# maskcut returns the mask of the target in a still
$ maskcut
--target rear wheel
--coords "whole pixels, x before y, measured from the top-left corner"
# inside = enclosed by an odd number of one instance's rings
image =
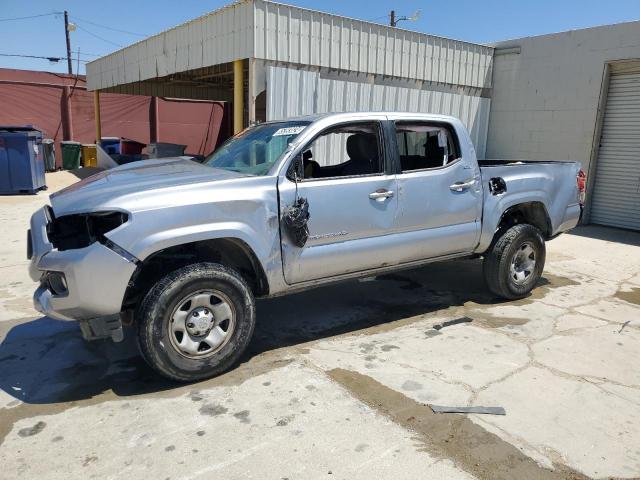
[[[544,239],[539,229],[529,224],[519,224],[511,227],[499,235],[485,255],[483,266],[484,278],[489,289],[495,294],[508,299],[518,299],[527,296],[539,281],[544,267],[546,252]]]
[[[180,381],[195,381],[219,375],[232,367],[246,348],[252,335],[255,323],[255,309],[253,295],[243,278],[235,271],[218,264],[202,263],[187,266],[169,274],[154,285],[144,298],[139,311],[137,320],[139,345],[142,355],[149,365],[165,377]]]

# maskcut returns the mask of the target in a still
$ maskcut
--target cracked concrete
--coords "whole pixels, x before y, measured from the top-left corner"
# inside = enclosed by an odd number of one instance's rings
[[[0,458],[4,478],[126,477],[131,478],[316,478],[334,475],[343,478],[640,478],[640,319],[640,234],[587,226],[549,242],[544,281],[529,298],[514,302],[496,301],[483,286],[480,261],[455,261],[259,302],[256,334],[241,365],[224,376],[193,385],[176,385],[159,379],[139,359],[129,330],[124,344],[83,343],[76,325],[40,317],[31,307],[33,284],[27,276],[24,239],[30,213],[47,200],[45,196],[0,198],[0,342]],[[430,414],[428,403],[461,406],[473,405],[504,406],[507,416]]]

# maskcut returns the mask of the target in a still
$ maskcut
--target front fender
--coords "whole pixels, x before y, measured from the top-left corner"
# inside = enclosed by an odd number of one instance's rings
[[[201,241],[228,238],[241,240],[260,258],[266,256],[271,248],[263,242],[257,243],[256,239],[262,236],[265,232],[258,232],[249,225],[238,222],[220,222],[178,227],[155,232],[141,239],[131,247],[130,252],[139,259],[143,261],[152,254],[170,247]]]
[[[269,285],[279,280],[278,275],[282,270],[280,252],[279,220],[276,201],[266,201],[263,197],[262,201],[239,200],[227,202],[202,204],[182,205],[162,209],[133,212],[127,225],[108,233],[109,239],[138,259],[143,261],[153,254],[171,247],[209,240],[224,239],[238,240],[249,248],[265,273]]]

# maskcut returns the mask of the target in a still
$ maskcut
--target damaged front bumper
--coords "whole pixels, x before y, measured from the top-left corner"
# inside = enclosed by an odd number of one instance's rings
[[[120,315],[122,303],[128,283],[136,267],[135,259],[125,257],[100,242],[95,242],[84,248],[61,251],[56,250],[47,237],[47,224],[52,218],[47,206],[32,215],[29,239],[29,249],[30,261],[29,272],[32,279],[40,282],[39,288],[35,291],[33,299],[36,310],[54,319],[66,321],[80,321],[84,337],[88,339],[111,338],[117,341],[122,338]],[[51,275],[64,280],[54,286],[50,280]]]

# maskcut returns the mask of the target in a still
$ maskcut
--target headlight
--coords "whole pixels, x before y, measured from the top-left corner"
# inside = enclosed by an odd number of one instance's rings
[[[111,211],[83,214],[68,215],[55,218],[48,224],[47,231],[48,238],[54,247],[61,251],[86,247],[97,241],[103,241],[105,234],[123,224],[129,219],[127,213]]]

